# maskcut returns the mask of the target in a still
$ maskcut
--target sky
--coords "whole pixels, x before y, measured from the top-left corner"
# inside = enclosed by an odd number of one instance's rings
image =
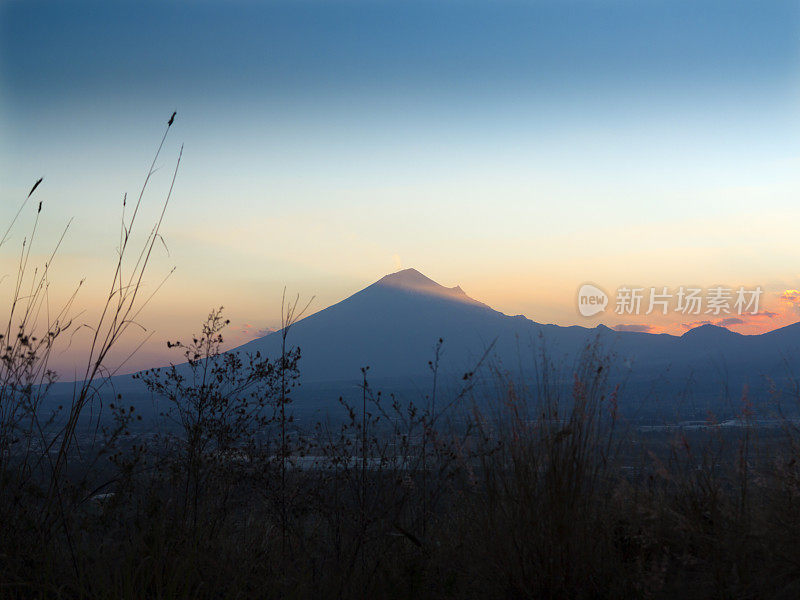
[[[800,221],[800,5],[796,2],[574,0],[482,3],[456,0],[209,2],[50,2],[0,0],[0,213],[8,223],[36,179],[45,177],[35,196],[44,205],[33,253],[42,263],[64,228],[72,220],[52,270],[52,303],[58,303],[84,278],[76,304],[81,322],[95,318],[112,277],[124,194],[137,195],[171,113],[178,111],[144,199],[139,231],[146,234],[160,209],[182,144],[183,155],[159,242],[144,282],[151,291],[174,266],[175,270],[141,315],[142,332],[132,333],[125,349],[152,335],[127,368],[140,368],[174,359],[164,341],[190,337],[212,307],[223,305],[231,323],[226,341],[234,346],[279,326],[282,293],[312,301],[312,313],[345,298],[388,273],[410,266],[497,309],[547,323],[613,326],[681,335],[692,323],[722,321],[734,331],[758,334],[800,319],[800,251],[796,224]],[[625,286],[676,290],[680,287],[762,287],[761,315],[615,314],[613,293]],[[15,273],[19,248],[36,214],[32,203],[0,252],[2,274]],[[590,282],[613,297],[608,311],[588,318],[577,312],[577,290]],[[82,334],[53,360],[65,366],[84,348]],[[10,294],[10,278],[0,283],[0,294]]]

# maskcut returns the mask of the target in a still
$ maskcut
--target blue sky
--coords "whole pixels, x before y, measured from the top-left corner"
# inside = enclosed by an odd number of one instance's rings
[[[226,304],[235,324],[275,325],[283,285],[315,299],[318,310],[400,266],[414,266],[445,285],[461,284],[468,293],[506,312],[564,324],[581,322],[574,310],[574,291],[586,280],[605,285],[764,285],[774,293],[800,286],[797,241],[800,141],[800,9],[796,2],[691,1],[421,2],[0,2],[0,200],[8,217],[33,181],[44,174],[48,236],[75,217],[63,254],[63,274],[103,283],[112,257],[122,192],[136,190],[169,113],[179,111],[153,189],[163,190],[181,142],[186,150],[165,231],[171,255],[160,257],[155,270],[177,266],[176,274],[148,315],[163,338],[184,334],[212,305]]]

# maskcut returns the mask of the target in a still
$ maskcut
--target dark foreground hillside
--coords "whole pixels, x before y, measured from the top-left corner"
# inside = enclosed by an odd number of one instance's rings
[[[201,377],[182,379],[176,370],[145,374],[145,384],[172,404],[173,429],[134,435],[129,430],[138,420],[128,407],[114,405],[116,425],[84,438],[63,457],[66,468],[54,475],[55,450],[40,446],[47,434],[21,430],[0,472],[0,598],[797,598],[800,590],[800,433],[791,421],[755,422],[743,397],[738,421],[659,429],[636,429],[618,415],[618,391],[607,386],[607,365],[589,351],[576,371],[569,395],[550,388],[544,370],[537,389],[522,389],[495,371],[491,413],[477,409],[473,378],[467,372],[460,392],[439,395],[435,386],[414,405],[401,405],[371,388],[365,370],[359,405],[341,404],[345,424],[297,427],[292,418],[292,390],[297,377],[298,356],[291,352],[278,361],[236,362],[212,351],[211,362],[189,360]],[[214,337],[214,322],[205,332]]]

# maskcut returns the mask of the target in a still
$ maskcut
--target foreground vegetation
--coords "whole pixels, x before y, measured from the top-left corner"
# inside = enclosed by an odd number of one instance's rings
[[[461,380],[459,389],[442,393],[437,364],[442,341],[432,351],[433,388],[416,402],[400,401],[371,388],[365,366],[360,404],[330,403],[344,418],[316,424],[294,422],[291,402],[303,364],[300,350],[291,347],[291,325],[303,312],[292,302],[284,311],[283,350],[279,357],[243,356],[221,352],[225,322],[221,310],[212,311],[201,332],[188,344],[174,343],[182,365],[139,375],[164,408],[156,429],[143,428],[136,410],[103,389],[108,352],[140,312],[140,283],[160,227],[156,224],[128,265],[138,201],[129,220],[122,219],[119,257],[105,310],[96,326],[86,373],[70,404],[52,414],[43,408],[53,376],[47,362],[56,341],[70,327],[69,305],[55,317],[42,318],[47,268],[27,280],[30,245],[22,253],[0,364],[0,598],[795,598],[800,596],[800,436],[792,423],[767,431],[753,425],[745,397],[741,409],[741,427],[641,433],[618,416],[619,391],[607,382],[608,360],[591,345],[575,369],[570,393],[555,383],[555,369],[542,359],[536,387],[526,388],[490,364],[488,357]]]
[[[598,363],[587,360],[570,398],[528,397],[505,381],[505,408],[492,416],[474,412],[450,423],[435,423],[448,413],[433,411],[432,396],[418,407],[388,403],[365,384],[364,407],[343,407],[349,416],[343,425],[305,429],[294,425],[283,393],[280,361],[262,371],[269,381],[262,410],[242,415],[243,404],[213,383],[184,384],[175,428],[147,437],[117,435],[132,418],[127,408],[99,447],[70,457],[70,467],[57,483],[28,455],[28,473],[17,468],[22,456],[13,454],[4,466],[0,501],[0,583],[3,597],[126,598],[377,598],[675,598],[796,598],[800,592],[800,473],[797,438],[790,429],[763,431],[749,428],[646,434],[622,430],[614,417],[614,396],[604,394]],[[544,410],[530,420],[532,399]],[[55,501],[47,492],[55,484]]]

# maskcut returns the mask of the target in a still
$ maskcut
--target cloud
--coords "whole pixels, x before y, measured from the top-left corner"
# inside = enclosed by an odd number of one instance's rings
[[[764,311],[752,316],[763,316],[772,319],[772,318],[776,318],[780,316],[779,313],[768,311]]]
[[[695,321],[688,323],[684,323],[680,325],[684,328],[688,330],[704,325],[708,325],[713,323],[708,320],[701,320],[699,321]]]
[[[779,298],[784,301],[793,303],[800,303],[800,291],[793,289],[785,290],[781,293]]]
[[[712,325],[727,328],[733,326],[746,324],[744,319],[737,317],[726,317],[715,321],[705,320],[700,320],[681,324],[682,328],[689,330],[704,325]]]
[[[794,311],[800,313],[800,291],[796,289],[787,289],[782,292],[779,297],[779,300],[784,303],[789,305]]]
[[[241,326],[240,333],[248,337],[257,338],[263,337],[277,330],[269,327],[263,327],[259,328],[251,324],[246,323]]]
[[[614,326],[614,330],[622,332],[635,332],[650,333],[654,331],[654,327],[649,325],[643,324],[619,324]]]
[[[724,318],[714,322],[714,326],[715,325],[722,327],[728,327],[734,325],[739,325],[744,324],[744,320],[736,317],[727,317],[729,318]]]

